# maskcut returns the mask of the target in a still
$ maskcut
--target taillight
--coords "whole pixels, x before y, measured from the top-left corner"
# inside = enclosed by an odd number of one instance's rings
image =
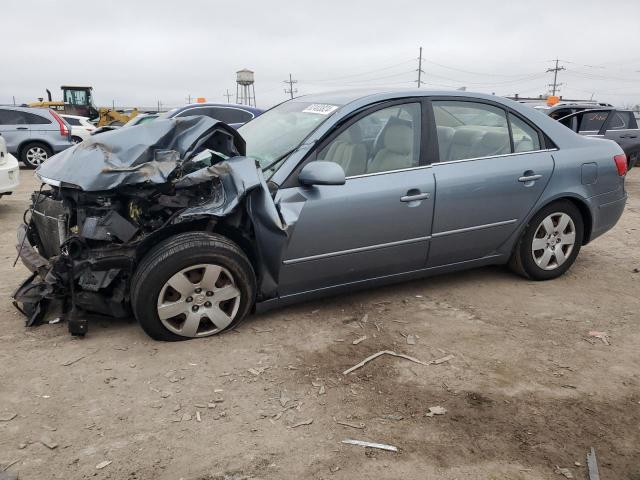
[[[56,114],[53,110],[49,110],[52,115],[59,125],[61,137],[69,137],[70,133],[68,128],[67,127],[67,126],[60,116]]]
[[[620,176],[624,176],[627,172],[628,169],[627,158],[625,154],[622,154],[614,156],[614,159],[618,173]]]

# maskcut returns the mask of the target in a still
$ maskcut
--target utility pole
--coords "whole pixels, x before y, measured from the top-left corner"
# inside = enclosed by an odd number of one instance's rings
[[[13,106],[16,106],[15,96],[13,96]]]
[[[565,70],[565,67],[559,67],[559,60],[560,59],[556,58],[555,63],[555,68],[550,68],[546,70],[547,74],[548,72],[552,72],[554,73],[554,77],[553,84],[548,84],[548,86],[552,87],[552,95],[555,96],[557,91],[562,84],[557,82],[557,76],[559,71],[564,70]]]
[[[189,94],[187,98],[188,102],[186,103],[190,104],[192,103],[191,98],[192,98],[190,94]]]
[[[294,97],[294,93],[298,93],[298,90],[293,88],[294,83],[295,84],[299,82],[297,80],[293,80],[292,77],[291,72],[289,75],[289,80],[282,81],[284,82],[282,83],[288,84],[289,88],[284,90],[284,92],[290,94],[292,100]]]
[[[421,79],[421,74],[425,73],[422,69],[422,47],[419,47],[418,67],[417,71],[418,75],[417,84],[419,89],[420,88],[422,83],[423,83]]]
[[[227,88],[226,93],[227,94],[223,94],[227,99],[227,103],[230,103],[230,99],[232,95]]]

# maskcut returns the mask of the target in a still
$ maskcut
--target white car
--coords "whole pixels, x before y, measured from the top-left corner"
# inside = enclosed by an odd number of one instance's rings
[[[19,184],[19,169],[18,160],[11,154],[7,152],[5,139],[0,136],[0,198],[4,195],[10,195],[12,192]]]
[[[96,126],[90,122],[88,117],[78,116],[75,115],[59,114],[71,128],[72,142],[74,143],[78,143],[88,138],[92,132],[96,129]]]

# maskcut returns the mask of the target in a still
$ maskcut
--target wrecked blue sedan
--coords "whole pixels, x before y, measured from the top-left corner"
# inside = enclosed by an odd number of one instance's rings
[[[623,212],[626,199],[624,184],[627,161],[620,147],[611,141],[581,137],[537,111],[508,100],[482,94],[419,91],[369,92],[356,91],[301,97],[279,105],[237,130],[206,117],[189,117],[153,122],[96,136],[52,158],[36,171],[44,186],[35,194],[18,234],[18,255],[33,274],[14,293],[15,302],[33,326],[55,316],[65,319],[72,334],[84,335],[93,316],[135,317],[148,335],[161,340],[178,340],[212,335],[233,327],[250,312],[328,294],[491,264],[507,264],[519,274],[534,280],[554,279],[571,268],[581,247],[613,227]]]

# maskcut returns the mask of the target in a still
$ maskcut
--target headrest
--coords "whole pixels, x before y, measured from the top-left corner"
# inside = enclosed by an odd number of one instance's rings
[[[410,126],[396,124],[394,125],[389,125],[385,132],[383,140],[384,148],[397,154],[406,155],[411,153],[413,145],[413,132]]]
[[[476,129],[472,127],[457,127],[452,140],[454,144],[471,146],[475,144],[483,136],[483,132]]]

